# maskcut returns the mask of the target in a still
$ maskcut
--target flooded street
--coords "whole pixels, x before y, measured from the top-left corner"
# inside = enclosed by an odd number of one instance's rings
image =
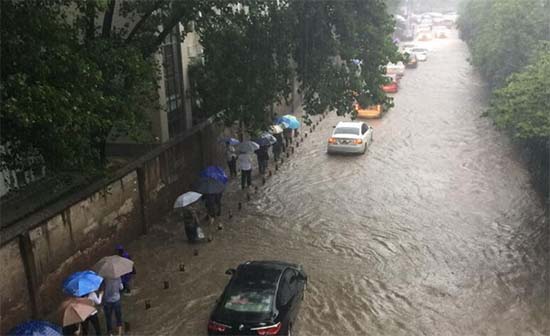
[[[548,267],[548,236],[544,229],[544,208],[529,182],[529,175],[505,135],[498,133],[481,114],[487,103],[484,84],[467,62],[468,52],[465,44],[455,37],[426,43],[431,50],[427,62],[421,62],[417,69],[408,69],[395,96],[395,107],[380,120],[366,121],[374,127],[374,143],[364,156],[327,156],[326,141],[337,121],[347,119],[330,114],[279,169],[264,185],[256,178],[257,191],[251,195],[251,201],[233,185],[225,200],[222,231],[213,230],[214,242],[191,247],[184,238],[183,228],[168,221],[128,247],[136,262],[137,274],[135,294],[122,300],[125,319],[130,322],[132,334],[205,335],[209,313],[228,280],[225,270],[247,260],[278,259],[302,264],[309,276],[308,292],[301,308],[295,333],[301,335],[543,335],[549,334],[548,283],[544,269]],[[151,308],[145,311],[145,300],[150,300]],[[236,204],[243,201],[243,211],[238,211]],[[163,281],[169,281],[170,288],[164,290]],[[180,264],[185,264],[185,272],[179,272]]]

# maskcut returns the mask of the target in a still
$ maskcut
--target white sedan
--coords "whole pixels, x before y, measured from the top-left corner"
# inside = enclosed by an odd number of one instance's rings
[[[335,127],[332,134],[328,141],[327,150],[327,154],[338,153],[365,153],[368,147],[373,142],[373,128],[369,126],[364,122],[339,122]]]
[[[412,47],[411,52],[414,53],[417,58],[418,61],[427,61],[428,51],[426,48],[420,48],[416,47],[418,48],[413,48]]]

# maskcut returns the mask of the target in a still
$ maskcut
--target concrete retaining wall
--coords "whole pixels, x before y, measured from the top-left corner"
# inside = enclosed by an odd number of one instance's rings
[[[1,232],[0,264],[2,268],[0,272],[1,318],[0,333],[3,334],[16,324],[30,317],[38,318],[46,316],[56,308],[64,297],[61,290],[63,279],[73,272],[90,268],[101,257],[113,254],[115,244],[128,242],[147,231],[148,227],[155,224],[155,220],[169,213],[177,196],[188,190],[202,168],[212,164],[223,165],[223,148],[215,141],[222,130],[210,120],[197,126],[181,137],[157,148],[125,167],[109,178],[95,183],[83,190],[29,215]]]

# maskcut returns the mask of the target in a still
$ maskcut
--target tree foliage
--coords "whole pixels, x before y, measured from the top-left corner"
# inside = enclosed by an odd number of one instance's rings
[[[360,1],[286,1],[267,0],[263,1],[243,1],[239,11],[228,5],[222,15],[203,21],[199,29],[204,50],[204,63],[196,65],[193,70],[193,97],[200,102],[200,108],[211,114],[224,111],[223,119],[229,124],[235,121],[243,121],[248,129],[252,131],[266,127],[271,121],[270,109],[274,103],[288,99],[295,78],[299,83],[299,90],[304,98],[304,109],[309,114],[316,114],[328,109],[335,110],[340,114],[351,113],[354,99],[359,99],[363,104],[382,103],[390,104],[390,100],[381,90],[383,67],[387,62],[398,59],[397,47],[392,43],[393,22],[386,9],[383,1],[376,0]],[[360,60],[362,65],[358,68],[351,60]]]
[[[154,63],[133,45],[127,45],[120,34],[108,32],[98,33],[94,22],[101,2],[79,2],[30,0],[32,1],[2,1],[2,44],[2,83],[0,87],[2,99],[0,120],[3,143],[11,149],[3,153],[2,160],[10,166],[16,162],[12,156],[34,150],[41,153],[49,167],[55,169],[100,169],[105,160],[105,141],[113,126],[133,134],[147,126],[147,109],[155,105],[156,77],[156,68]],[[70,4],[76,8],[71,16],[67,15]]]
[[[514,74],[509,77],[506,85],[495,91],[488,114],[492,116],[498,126],[511,132],[514,138],[524,140],[544,141],[550,138],[550,92],[548,88],[550,88],[550,44],[546,44],[544,48],[539,52],[533,64],[527,66],[523,71]]]
[[[503,85],[509,75],[520,70],[527,65],[540,42],[549,38],[550,6],[550,0],[469,0],[464,3],[461,9],[458,23],[462,37],[470,47],[472,64],[476,66],[493,87],[497,87]]]
[[[105,146],[108,135],[115,128],[137,137],[143,129],[149,129],[147,116],[150,110],[157,109],[157,65],[153,56],[168,36],[180,24],[186,29],[192,21],[196,25],[204,51],[204,63],[193,67],[194,84],[191,93],[201,108],[211,114],[222,112],[225,122],[243,121],[249,131],[264,128],[271,120],[270,110],[274,103],[288,99],[296,78],[300,83],[300,91],[305,98],[305,108],[308,113],[318,113],[327,109],[334,109],[341,113],[350,113],[353,100],[357,99],[364,103],[390,103],[389,99],[380,90],[382,66],[397,57],[396,48],[391,41],[393,25],[382,0],[324,1],[256,0],[229,1],[215,0],[6,0],[1,3],[2,16],[1,31],[2,47],[0,120],[3,144],[9,144],[10,150],[2,152],[2,161],[12,166],[17,165],[14,156],[34,150],[41,154],[51,169],[101,169],[105,162]],[[351,60],[362,60],[361,68],[353,64]]]

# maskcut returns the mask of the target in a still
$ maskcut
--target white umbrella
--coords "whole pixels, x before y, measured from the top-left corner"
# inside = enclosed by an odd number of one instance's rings
[[[202,197],[202,194],[195,192],[191,191],[183,194],[179,196],[178,197],[175,202],[173,208],[182,208],[194,203]]]
[[[261,147],[255,142],[251,141],[245,141],[238,145],[238,148],[240,152],[247,153],[252,153]]]
[[[273,134],[278,134],[283,133],[283,128],[279,125],[274,125],[270,126],[269,132]]]
[[[100,260],[96,264],[93,268],[97,273],[105,278],[117,278],[121,276],[132,272],[133,268],[134,262],[126,258],[121,257],[117,255],[113,255],[111,256],[105,257]]]

